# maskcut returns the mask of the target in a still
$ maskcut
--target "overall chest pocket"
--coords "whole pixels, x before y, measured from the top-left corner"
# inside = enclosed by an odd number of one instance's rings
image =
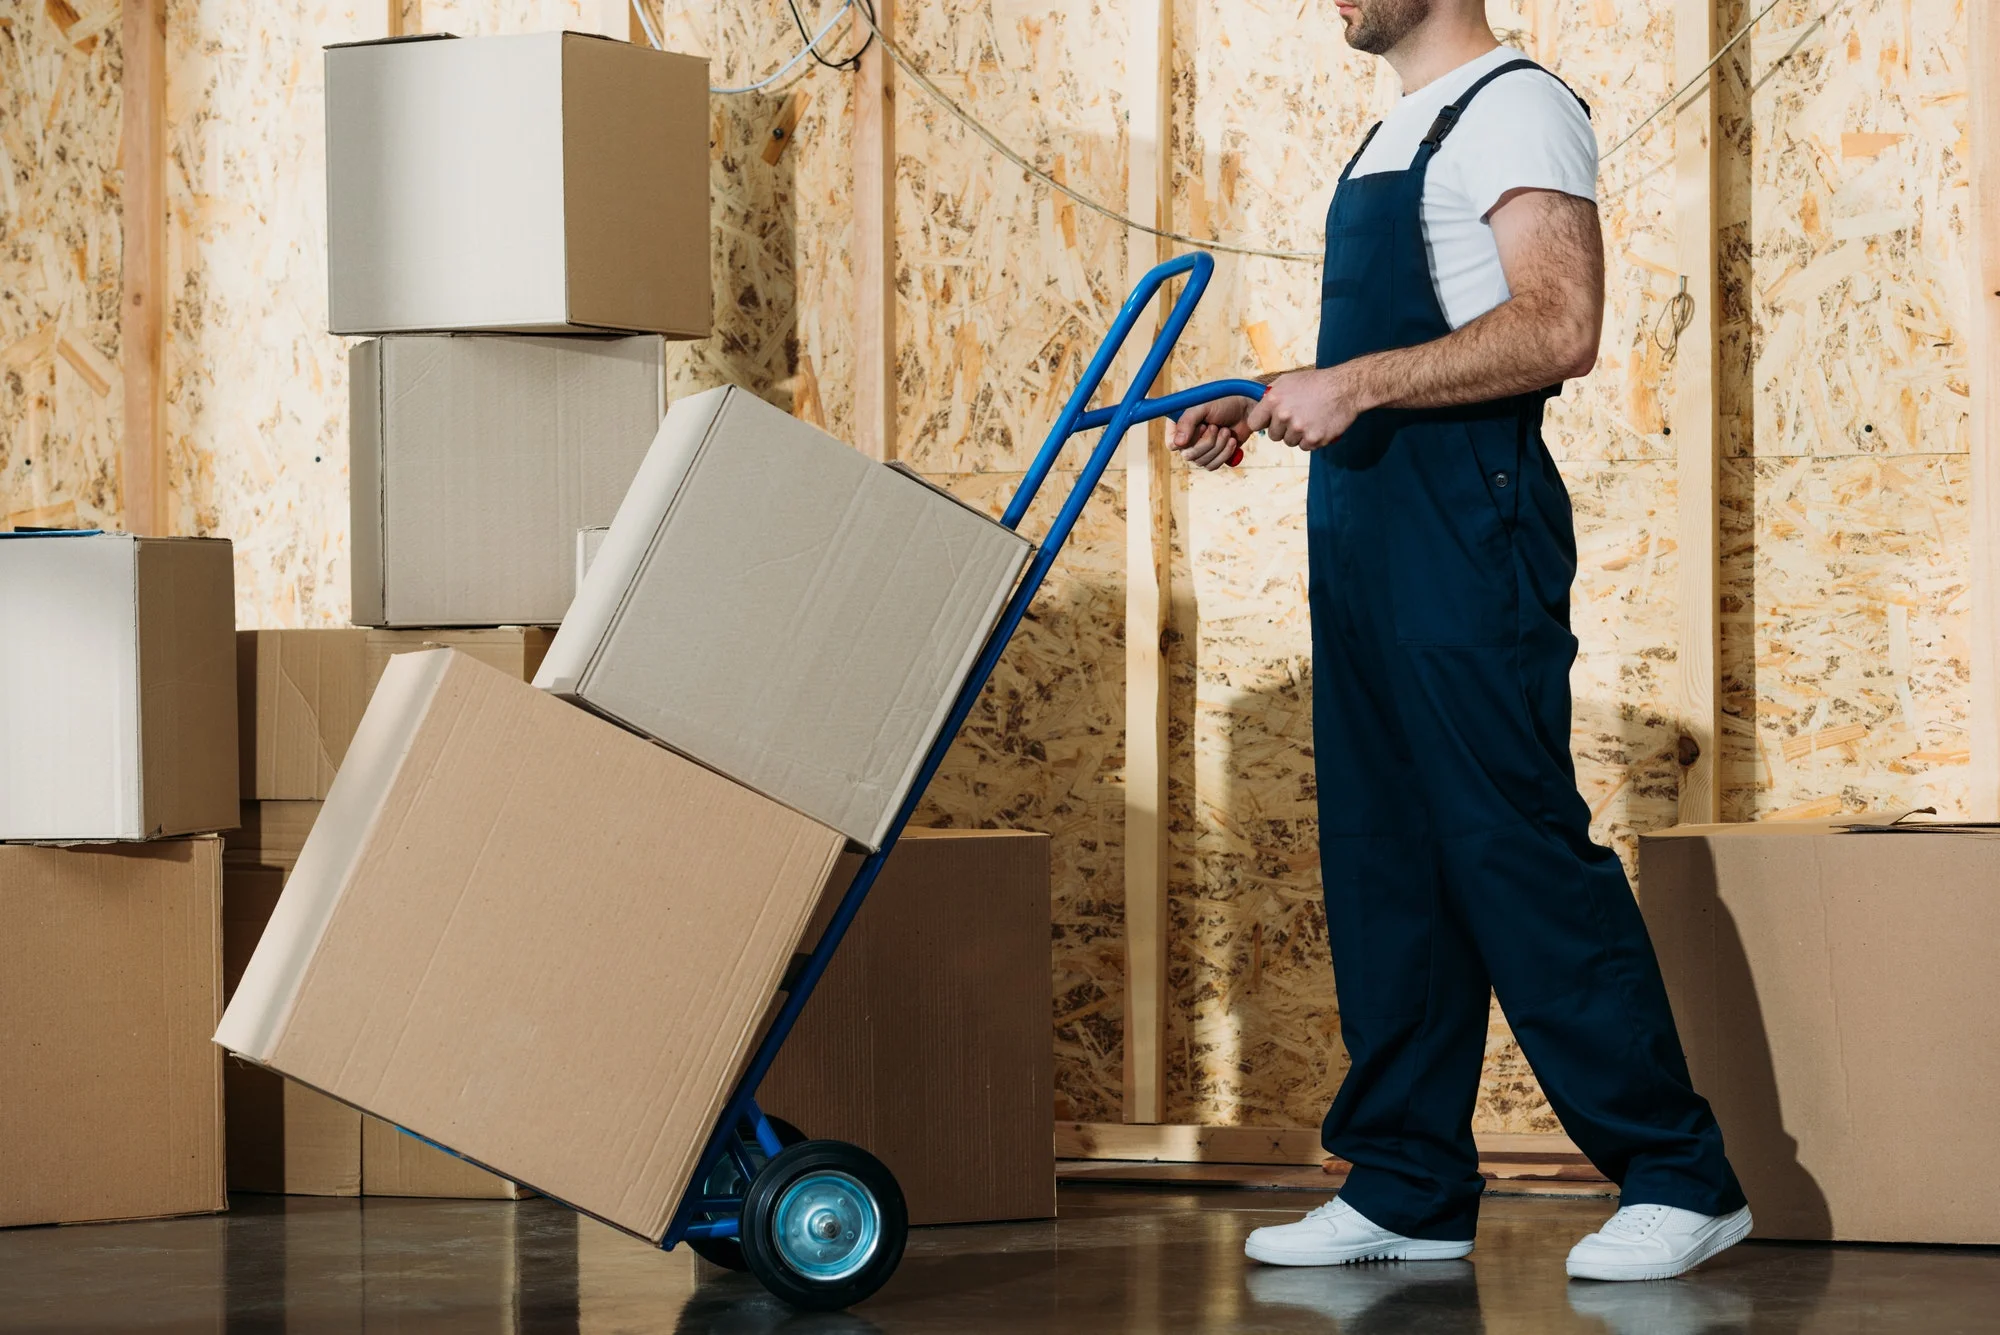
[[[1393,258],[1397,239],[1395,222],[1384,219],[1365,219],[1328,225],[1327,254],[1321,290],[1322,313],[1318,365],[1335,365],[1383,348],[1398,295]]]

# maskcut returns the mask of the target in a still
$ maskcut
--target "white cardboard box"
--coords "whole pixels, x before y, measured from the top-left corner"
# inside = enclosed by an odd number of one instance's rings
[[[535,681],[873,848],[879,845],[1032,551],[1026,539],[908,473],[873,462],[827,434],[733,387],[691,397],[673,406],[610,528]]]
[[[225,539],[141,538],[123,534],[0,535],[0,840],[49,841],[137,840],[233,828],[239,821],[233,551]]]
[[[334,334],[456,330],[515,331],[620,330],[698,339],[711,331],[707,61],[594,36],[552,32],[462,39],[442,35],[340,45],[326,49],[329,321]]]
[[[352,617],[359,625],[426,628],[557,624],[575,590],[576,534],[581,526],[608,523],[644,457],[666,408],[662,340],[652,336],[614,338],[406,335],[362,342],[351,352]]]

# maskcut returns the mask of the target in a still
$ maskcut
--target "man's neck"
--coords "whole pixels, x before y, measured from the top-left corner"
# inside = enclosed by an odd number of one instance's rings
[[[1384,57],[1400,77],[1405,95],[1415,92],[1433,81],[1498,48],[1499,44],[1483,22],[1470,23],[1439,17],[1440,21],[1428,22],[1413,31]]]

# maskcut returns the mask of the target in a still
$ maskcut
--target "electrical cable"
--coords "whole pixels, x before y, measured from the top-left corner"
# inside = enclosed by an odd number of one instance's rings
[[[1643,130],[1668,109],[1676,106],[1682,98],[1708,76],[1743,38],[1776,7],[1780,0],[1770,1],[1730,37],[1702,69],[1649,114],[1625,136],[1600,156],[1600,165],[1615,155],[1635,139]],[[1822,23],[1834,11],[1844,6],[1847,0],[1834,0],[1817,18],[1816,23]]]

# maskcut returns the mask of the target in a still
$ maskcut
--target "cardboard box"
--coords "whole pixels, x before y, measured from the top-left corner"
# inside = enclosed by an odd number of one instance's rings
[[[215,1038],[225,1047],[647,1239],[659,1240],[842,848],[840,836],[679,757],[453,651],[401,655],[391,662]]]
[[[140,1218],[218,1211],[225,1207],[221,1056],[207,1041],[221,1009],[220,930],[221,842],[213,837],[74,849],[0,846],[0,1157],[0,1226]]]
[[[68,841],[133,840],[228,829],[237,819],[238,769],[233,564],[230,543],[214,539],[157,539],[118,534],[0,535],[0,753],[0,840]]]
[[[2000,1243],[2000,1137],[2000,988],[1991,957],[2000,928],[2000,838],[1974,833],[1851,833],[1825,825],[1771,824],[1684,827],[1641,839],[1640,900],[1661,961],[1695,1084],[1713,1105],[1762,1237],[1920,1243]]]
[[[336,335],[442,330],[542,331],[623,330],[698,339],[711,333],[707,60],[571,32],[464,39],[395,39],[330,47],[326,52],[329,319]]]
[[[1007,831],[906,830],[759,1092],[760,1106],[813,1137],[843,1140],[869,1149],[891,1169],[903,1190],[913,1225],[1053,1217],[1055,1211],[1050,973],[1050,844],[1046,835]],[[852,857],[834,883],[844,887],[860,859]],[[803,946],[818,940],[817,922]],[[824,915],[838,902],[829,894]]]
[[[375,1117],[364,1117],[362,1125],[362,1173],[363,1195],[382,1197],[416,1197],[517,1200],[532,1194],[510,1181],[442,1151]]]
[[[366,676],[369,692],[373,693],[393,655],[443,648],[454,649],[526,683],[533,680],[553,640],[554,631],[542,628],[513,627],[481,630],[373,630],[367,633]]]
[[[366,703],[368,684],[365,668],[367,631],[355,628],[246,630],[237,632],[238,735],[241,754],[240,788],[243,800],[323,800]]]
[[[873,848],[878,847],[1030,554],[1027,540],[903,471],[871,462],[839,441],[738,389],[724,387],[673,405],[536,677],[536,684],[585,705]]]
[[[517,338],[439,335],[385,338],[356,345],[350,355],[351,436],[352,616],[357,625],[415,627],[553,625],[561,621],[575,590],[575,533],[583,526],[610,522],[666,412],[662,341],[657,338]]]

